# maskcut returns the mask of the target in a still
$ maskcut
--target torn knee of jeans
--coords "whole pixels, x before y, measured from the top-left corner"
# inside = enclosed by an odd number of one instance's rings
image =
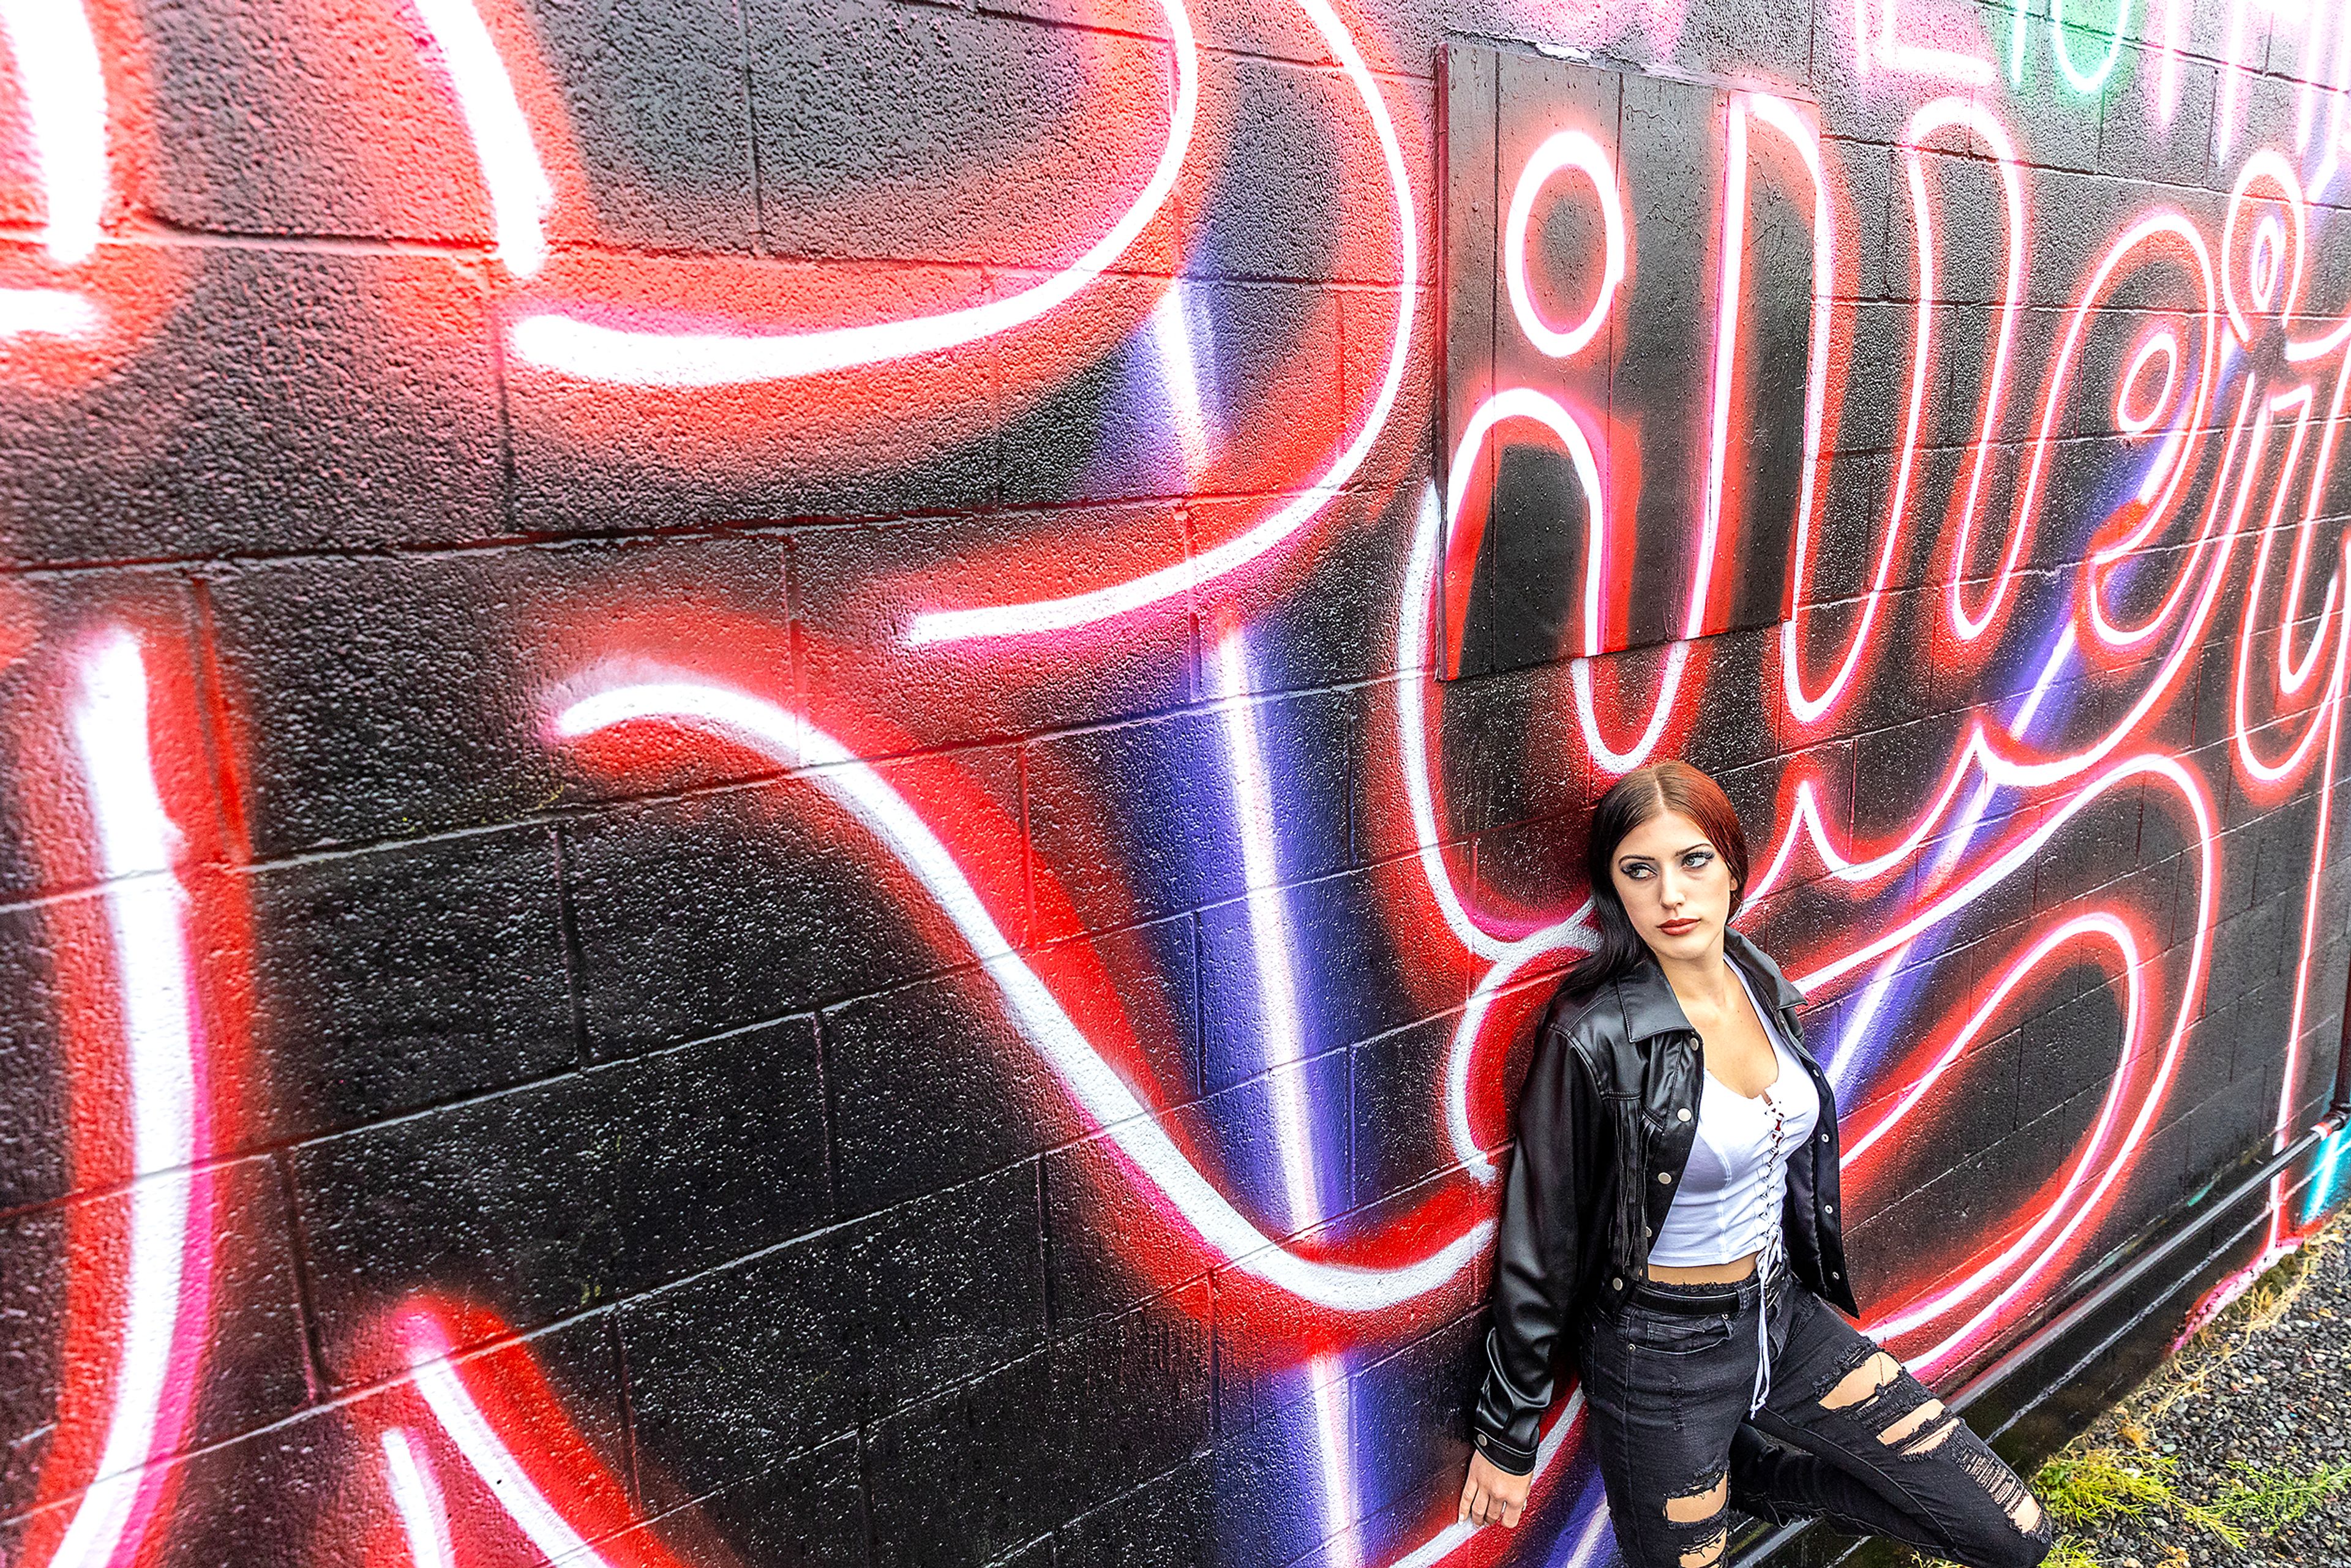
[[[1719,1472],[1710,1482],[1695,1490],[1666,1499],[1663,1513],[1670,1524],[1681,1527],[1680,1535],[1703,1531],[1701,1539],[1679,1553],[1679,1568],[1709,1568],[1719,1562],[1727,1543],[1727,1523],[1725,1519],[1729,1492],[1728,1472]]]
[[[2021,1532],[2037,1541],[2047,1542],[2053,1533],[2047,1515],[2022,1480],[1988,1448],[1979,1443],[1959,1454],[1959,1467],[1968,1472],[1985,1490]]]
[[[1720,1562],[1727,1543],[1727,1527],[1717,1528],[1708,1539],[1681,1553],[1678,1559],[1679,1568],[1711,1568]]]
[[[1723,1511],[1728,1500],[1728,1476],[1718,1475],[1711,1484],[1693,1492],[1668,1498],[1665,1504],[1665,1514],[1668,1521],[1678,1524],[1693,1524],[1709,1521]]]
[[[1901,1367],[1889,1354],[1882,1350],[1872,1353],[1859,1364],[1849,1370],[1820,1401],[1822,1407],[1830,1410],[1844,1409],[1860,1404],[1878,1395],[1899,1377]]]

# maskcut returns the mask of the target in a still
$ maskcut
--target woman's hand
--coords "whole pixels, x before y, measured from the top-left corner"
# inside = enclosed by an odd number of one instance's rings
[[[1498,1523],[1513,1530],[1520,1521],[1528,1498],[1532,1475],[1510,1475],[1492,1464],[1484,1454],[1473,1452],[1457,1512],[1457,1522],[1470,1521],[1479,1524]]]

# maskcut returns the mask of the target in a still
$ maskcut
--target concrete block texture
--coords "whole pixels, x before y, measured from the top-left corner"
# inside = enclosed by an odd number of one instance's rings
[[[2095,1265],[2321,1113],[2343,1030],[2351,631],[2351,61],[2333,8],[2189,0],[2121,11],[1945,0],[1626,0],[1250,6],[1214,0],[46,0],[0,16],[0,1562],[51,1565],[1175,1568],[1609,1562],[1597,1479],[1569,1429],[1508,1546],[1447,1536],[1485,1330],[1483,1250],[1541,1015],[1587,934],[1589,806],[1628,769],[1678,756],[1722,779],[1751,848],[1741,924],[1807,992],[1805,1036],[1839,1089],[1849,1241],[1868,1327],[1946,1387],[2070,1301]],[[2292,1248],[2337,1199],[2340,1148],[2318,1155],[2239,1262]]]

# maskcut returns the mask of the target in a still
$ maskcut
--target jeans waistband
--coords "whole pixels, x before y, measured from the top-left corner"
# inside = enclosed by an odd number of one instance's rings
[[[1628,1304],[1635,1303],[1654,1310],[1694,1315],[1711,1315],[1736,1312],[1769,1291],[1776,1295],[1787,1279],[1786,1270],[1774,1260],[1769,1268],[1760,1265],[1756,1272],[1740,1281],[1719,1284],[1678,1282],[1643,1280],[1635,1282],[1627,1295]]]

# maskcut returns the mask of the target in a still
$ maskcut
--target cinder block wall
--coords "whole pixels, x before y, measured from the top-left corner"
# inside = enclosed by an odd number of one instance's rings
[[[2101,1256],[2315,1114],[2330,1089],[2344,983],[2345,392],[2351,32],[2329,5],[1884,0],[1537,5],[1024,0],[48,0],[0,10],[0,1553],[16,1564],[1421,1564],[1489,1559],[1449,1525],[1509,1100],[1537,1008],[1582,932],[1581,809],[1633,755],[1683,754],[1725,779],[1755,841],[1753,933],[1812,992],[1807,1035],[1843,1088],[1852,1243],[1872,1324],[1947,1384],[2030,1331]],[[1609,85],[1570,107],[1620,161],[1629,270],[1588,357],[1531,355],[1489,248],[1550,99],[1566,78]],[[1565,172],[1537,193],[1528,310],[1556,331],[1596,306],[1591,181]],[[1586,494],[1538,421],[1452,445],[1503,381],[1541,391],[1584,433],[1612,519],[1585,641]],[[1594,1478],[1565,1426],[1510,1561],[1605,1561]],[[1484,49],[1506,133],[1481,172],[1462,141],[1458,67]],[[1694,528],[1722,524],[1719,597],[1764,612],[1682,624]],[[2333,1150],[2271,1227],[2287,1246],[2334,1197]],[[1722,340],[1725,249],[1746,260],[1743,326]]]

